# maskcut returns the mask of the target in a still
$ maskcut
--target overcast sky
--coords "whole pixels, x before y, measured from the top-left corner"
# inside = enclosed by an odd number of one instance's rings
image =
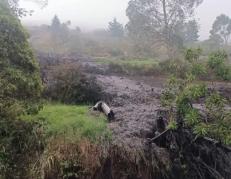
[[[20,6],[28,9],[32,9],[35,11],[32,16],[23,18],[22,20],[24,24],[30,25],[45,24],[43,23],[49,24],[53,16],[57,14],[62,21],[71,20],[73,26],[79,26],[82,30],[89,31],[98,28],[106,28],[109,22],[115,17],[122,23],[125,24],[128,20],[126,16],[126,10],[129,0],[49,0],[48,6],[42,9],[40,7],[29,0],[21,0]],[[204,0],[203,4],[198,8],[196,12],[196,16],[199,21],[200,27],[200,39],[203,40],[208,38],[209,34],[212,24],[216,17],[222,13],[231,16],[231,0]]]

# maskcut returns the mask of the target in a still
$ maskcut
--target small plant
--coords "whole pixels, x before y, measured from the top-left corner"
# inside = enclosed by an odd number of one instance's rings
[[[193,131],[198,137],[203,137],[208,136],[209,132],[209,130],[208,125],[207,125],[204,123],[199,123],[198,125],[194,126]]]
[[[185,122],[187,126],[194,126],[199,123],[200,123],[200,119],[201,121],[199,113],[197,109],[192,109],[186,114],[185,118]]]
[[[206,75],[207,74],[207,70],[205,66],[205,65],[198,63],[196,63],[192,65],[192,67],[191,71],[194,76],[201,77]]]
[[[211,69],[215,69],[221,65],[224,64],[228,57],[227,53],[224,51],[216,51],[218,52],[211,53],[209,57],[208,64]]]
[[[191,48],[189,49],[187,49],[185,53],[185,59],[191,63],[199,62],[198,61],[202,53],[202,49],[200,48],[193,49]]]
[[[171,120],[168,125],[167,128],[172,130],[176,130],[178,126],[177,127],[177,122],[175,120]]]

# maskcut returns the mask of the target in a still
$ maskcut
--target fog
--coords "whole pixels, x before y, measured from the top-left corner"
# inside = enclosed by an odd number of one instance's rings
[[[48,6],[44,8],[39,7],[39,5],[32,2],[28,0],[21,0],[20,6],[29,9],[35,10],[32,16],[25,17],[21,20],[24,24],[28,25],[49,24],[53,16],[57,14],[63,22],[64,21],[71,20],[73,27],[78,26],[85,31],[89,31],[98,28],[106,28],[109,22],[115,17],[122,23],[126,25],[127,19],[126,14],[126,10],[129,0],[64,0],[49,0]],[[213,22],[217,16],[223,13],[224,14],[231,16],[231,12],[230,10],[231,4],[231,0],[204,0],[201,6],[197,9],[196,14],[196,18],[198,19],[200,26],[200,41],[209,38],[209,32],[211,28]]]

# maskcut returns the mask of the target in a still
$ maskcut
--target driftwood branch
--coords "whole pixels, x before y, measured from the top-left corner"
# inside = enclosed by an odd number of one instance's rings
[[[151,139],[149,139],[147,140],[151,143],[154,142],[154,143],[159,139],[162,137],[165,137],[168,132],[170,132],[170,129],[168,129],[158,135]]]

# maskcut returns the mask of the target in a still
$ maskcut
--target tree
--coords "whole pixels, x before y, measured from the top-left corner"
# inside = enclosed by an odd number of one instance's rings
[[[124,30],[123,25],[118,22],[116,18],[114,18],[112,22],[109,22],[109,25],[108,30],[111,36],[114,37],[123,37],[124,33]]]
[[[61,22],[57,15],[56,14],[52,20],[51,26],[50,30],[51,28],[52,37],[56,44],[63,43],[64,43],[68,40],[69,36],[69,26],[71,25],[71,21],[67,21],[66,23],[61,23]]]
[[[196,20],[192,20],[190,21],[185,24],[184,37],[184,42],[187,43],[192,43],[198,41],[199,36],[198,32],[199,34],[199,26]]]
[[[7,2],[7,3],[9,6],[11,10],[15,15],[19,17],[26,16],[28,14],[32,14],[33,11],[24,9],[25,8],[20,8],[18,5],[19,0],[1,0],[6,2]],[[49,0],[29,0],[31,1],[41,5],[41,7],[43,7],[47,5],[48,1]]]
[[[222,15],[218,16],[213,24],[212,29],[210,32],[210,39],[213,41],[218,43],[219,44],[228,45],[229,39],[230,41],[231,29],[231,19],[227,16],[223,14],[220,14]]]
[[[39,104],[42,87],[39,71],[39,68],[32,51],[27,40],[28,36],[15,15],[13,14],[7,1],[0,1],[0,178],[26,178],[20,174],[22,174],[29,168],[29,164],[32,160],[31,157],[36,153],[34,148],[38,148],[39,139],[34,136],[38,136],[34,125],[30,122],[19,120],[24,114],[37,112],[40,106]]]
[[[148,39],[153,43],[158,43],[163,44],[167,49],[169,53],[177,38],[175,33],[176,27],[180,24],[182,24],[193,16],[194,11],[196,7],[200,5],[204,0],[183,0],[185,1],[179,0],[130,0],[129,5],[127,9],[127,15],[129,19],[129,23],[127,25],[128,30],[130,34],[133,38]]]
[[[9,5],[4,3],[0,3],[0,61],[1,65],[0,80],[3,82],[0,84],[8,84],[0,88],[3,92],[6,88],[6,94],[0,95],[1,99],[7,98],[26,103],[30,100],[36,100],[39,98],[42,88],[39,72],[39,68],[32,51],[29,46],[27,39],[28,35],[25,31],[21,25],[19,20],[14,16],[12,14],[9,9]]]
[[[61,23],[57,15],[56,14],[52,20],[51,26],[51,30],[54,34],[55,33],[59,32],[59,30],[61,27]]]

